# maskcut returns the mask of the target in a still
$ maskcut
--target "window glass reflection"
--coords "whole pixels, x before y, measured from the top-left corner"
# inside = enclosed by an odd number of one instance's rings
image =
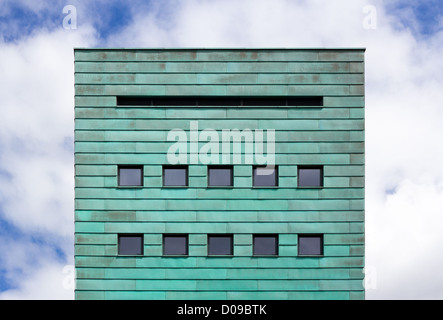
[[[119,186],[142,186],[143,176],[143,172],[142,167],[119,167]]]
[[[298,249],[299,255],[322,255],[323,253],[323,237],[320,235],[314,236],[308,235],[304,236],[300,235],[299,238],[298,245]]]
[[[121,255],[142,255],[143,253],[143,236],[141,235],[121,235],[119,236],[118,247],[118,253]]]
[[[254,167],[253,172],[253,185],[256,186],[276,186],[278,185],[277,181],[278,181],[277,167],[275,166],[270,166],[268,167]]]

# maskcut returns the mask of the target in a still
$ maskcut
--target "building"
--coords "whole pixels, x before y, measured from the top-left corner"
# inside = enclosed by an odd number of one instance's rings
[[[75,49],[75,233],[76,299],[364,299],[363,273],[365,247],[364,224],[364,49]]]

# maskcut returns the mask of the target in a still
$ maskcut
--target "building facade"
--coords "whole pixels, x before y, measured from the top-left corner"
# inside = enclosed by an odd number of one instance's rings
[[[364,193],[364,49],[75,49],[75,233],[76,299],[364,299],[363,273],[365,252]]]

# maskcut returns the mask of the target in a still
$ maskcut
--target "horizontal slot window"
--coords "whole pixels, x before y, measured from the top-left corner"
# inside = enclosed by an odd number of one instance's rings
[[[117,106],[318,106],[323,106],[323,96],[266,96],[262,97],[258,96],[245,97],[233,96],[210,96],[206,97],[186,96],[117,96]]]

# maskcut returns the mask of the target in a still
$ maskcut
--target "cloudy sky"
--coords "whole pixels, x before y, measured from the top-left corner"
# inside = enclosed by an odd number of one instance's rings
[[[365,47],[366,51],[366,230],[367,299],[443,299],[443,275],[440,270],[443,263],[443,125],[443,0],[166,0],[152,1],[78,0],[0,0],[0,299],[73,299],[73,106],[73,47],[267,47],[303,48],[308,47]]]

